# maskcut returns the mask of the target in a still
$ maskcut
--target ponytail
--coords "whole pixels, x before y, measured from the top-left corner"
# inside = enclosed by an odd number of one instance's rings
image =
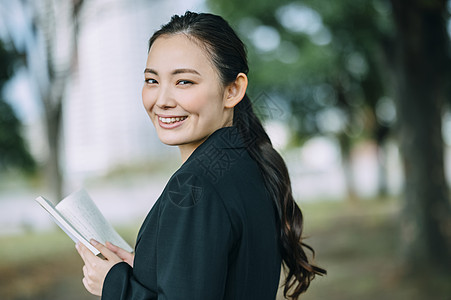
[[[269,138],[260,121],[253,111],[252,104],[246,94],[241,101],[234,109],[234,124],[238,129],[251,156],[258,164],[263,175],[266,187],[270,195],[274,202],[279,217],[281,250],[283,265],[286,272],[286,279],[284,285],[284,295],[297,300],[301,293],[305,292],[316,275],[325,275],[327,271],[310,263],[304,249],[305,248],[311,251],[314,258],[314,250],[302,241],[303,223],[303,214],[293,198],[290,179],[287,168],[283,159],[280,155],[273,147]],[[288,292],[293,289],[292,293],[288,296]]]

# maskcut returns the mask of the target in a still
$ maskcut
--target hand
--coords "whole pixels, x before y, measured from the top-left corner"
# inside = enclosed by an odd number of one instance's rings
[[[106,242],[106,247],[118,256],[125,262],[128,263],[133,268],[134,254],[127,251],[109,242]]]
[[[116,264],[123,261],[121,258],[102,244],[94,240],[91,240],[91,244],[101,252],[105,259],[95,256],[86,246],[79,242],[76,245],[77,250],[83,260],[85,264],[83,267],[83,273],[84,277],[82,281],[86,289],[92,294],[97,296],[101,296],[102,292],[103,284],[106,276],[110,269]]]

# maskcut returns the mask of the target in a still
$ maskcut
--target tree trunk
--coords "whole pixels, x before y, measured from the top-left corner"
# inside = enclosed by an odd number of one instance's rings
[[[385,199],[388,195],[388,172],[387,167],[388,163],[387,154],[387,143],[390,131],[389,127],[384,125],[379,124],[375,130],[374,129],[375,135],[374,140],[376,141],[377,149],[376,148],[377,154],[378,174],[378,178],[377,195],[379,199]]]
[[[60,146],[61,141],[60,137],[62,128],[61,124],[62,108],[62,102],[60,99],[54,106],[50,105],[51,101],[45,102],[45,118],[49,152],[49,156],[47,160],[47,175],[48,185],[52,192],[53,201],[57,202],[63,198],[63,183],[64,181],[61,170],[60,157]]]
[[[377,156],[378,172],[378,176],[377,195],[379,199],[384,199],[388,196],[388,191],[387,160],[386,156],[387,154],[383,144],[377,144]]]
[[[355,187],[354,173],[352,168],[351,149],[351,143],[350,138],[343,134],[339,135],[338,138],[340,144],[341,156],[343,172],[345,180],[346,187],[347,199],[348,203],[353,204],[357,203],[359,200]]]
[[[396,77],[397,94],[398,134],[404,166],[405,178],[404,205],[401,215],[401,238],[407,270],[420,274],[422,270],[433,269],[442,269],[449,272],[451,265],[450,239],[451,211],[444,169],[444,155],[442,135],[442,116],[446,83],[448,79],[448,44],[449,40],[446,29],[446,0],[391,0],[397,32]]]

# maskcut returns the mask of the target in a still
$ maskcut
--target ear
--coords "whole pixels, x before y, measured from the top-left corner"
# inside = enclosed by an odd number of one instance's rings
[[[226,87],[225,94],[224,107],[227,108],[232,108],[238,104],[243,98],[246,92],[248,81],[247,75],[243,73],[239,73],[236,78],[235,81],[230,84]]]

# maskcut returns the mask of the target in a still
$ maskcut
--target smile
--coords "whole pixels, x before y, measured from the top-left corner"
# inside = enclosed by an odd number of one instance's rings
[[[188,116],[185,116],[181,117],[167,117],[169,118],[162,117],[158,117],[159,120],[163,123],[167,124],[171,124],[185,120],[187,117]]]

